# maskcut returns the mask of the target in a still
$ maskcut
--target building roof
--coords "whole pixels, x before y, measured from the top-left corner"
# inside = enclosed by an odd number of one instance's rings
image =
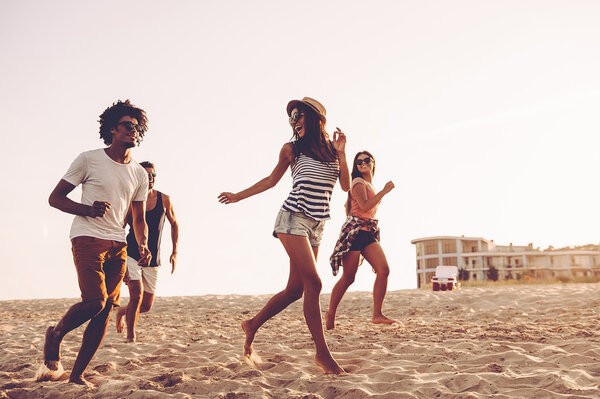
[[[476,237],[454,236],[430,236],[432,237],[427,237],[419,238],[411,240],[411,244],[416,244],[418,242],[433,240],[444,239],[458,239],[468,241],[475,241],[479,240],[487,242],[491,242],[488,240],[482,237]]]

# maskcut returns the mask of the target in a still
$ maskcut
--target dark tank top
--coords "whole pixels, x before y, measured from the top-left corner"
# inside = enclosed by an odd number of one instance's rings
[[[162,199],[162,193],[157,190],[157,201],[155,206],[152,210],[146,211],[146,222],[148,226],[148,246],[152,256],[149,266],[154,267],[160,266],[160,248],[162,232],[165,216],[165,212]],[[130,227],[127,237],[127,255],[132,258],[139,261],[140,259],[139,248],[135,236],[134,230],[132,226],[132,217],[130,214],[127,221]]]

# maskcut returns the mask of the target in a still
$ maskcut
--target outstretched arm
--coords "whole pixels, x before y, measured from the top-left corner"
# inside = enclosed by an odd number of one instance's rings
[[[138,245],[141,258],[137,263],[141,266],[148,266],[151,259],[151,254],[147,246],[148,236],[148,229],[145,218],[146,206],[146,201],[133,201],[131,205],[132,217],[132,225]]]
[[[50,195],[48,200],[50,205],[51,206],[69,214],[90,217],[102,217],[111,207],[110,203],[103,201],[95,201],[91,206],[78,203],[68,198],[68,194],[74,190],[75,186],[63,179],[61,179]]]
[[[352,195],[356,200],[359,206],[362,211],[366,211],[372,208],[376,205],[382,200],[383,196],[390,192],[395,186],[392,181],[389,181],[381,191],[371,198],[367,200],[367,192],[365,184],[360,183],[356,183],[352,189]]]
[[[288,168],[292,161],[293,154],[292,150],[292,146],[290,143],[286,143],[281,149],[278,162],[274,169],[269,176],[262,179],[250,187],[237,193],[226,192],[222,192],[218,197],[219,202],[226,204],[234,203],[267,190],[273,187],[278,183],[285,172]]]
[[[167,195],[163,194],[163,198],[166,212],[166,216],[171,226],[172,252],[170,257],[170,261],[172,268],[171,274],[173,273],[176,267],[176,261],[178,244],[179,228],[178,224],[170,197]]]

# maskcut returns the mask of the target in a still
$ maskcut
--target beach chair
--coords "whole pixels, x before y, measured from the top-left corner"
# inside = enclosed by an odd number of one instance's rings
[[[432,280],[433,291],[452,291],[458,289],[460,285],[457,285],[458,267],[456,266],[437,266],[435,275]]]

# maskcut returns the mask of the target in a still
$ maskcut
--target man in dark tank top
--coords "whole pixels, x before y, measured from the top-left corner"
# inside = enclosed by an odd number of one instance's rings
[[[175,271],[178,240],[178,225],[171,200],[169,196],[154,189],[156,173],[154,165],[149,161],[140,162],[148,174],[149,181],[148,196],[146,204],[146,222],[148,226],[148,246],[152,255],[152,259],[149,265],[145,266],[139,265],[139,257],[135,238],[131,228],[127,237],[127,271],[124,281],[128,286],[130,295],[130,300],[127,306],[118,308],[116,319],[116,329],[120,334],[127,324],[127,342],[136,342],[135,328],[139,314],[150,311],[153,304],[158,276],[158,268],[160,264],[160,252],[162,232],[165,218],[169,221],[171,227],[172,251],[169,261],[172,267],[171,274]],[[131,223],[130,217],[128,214],[127,223]]]

